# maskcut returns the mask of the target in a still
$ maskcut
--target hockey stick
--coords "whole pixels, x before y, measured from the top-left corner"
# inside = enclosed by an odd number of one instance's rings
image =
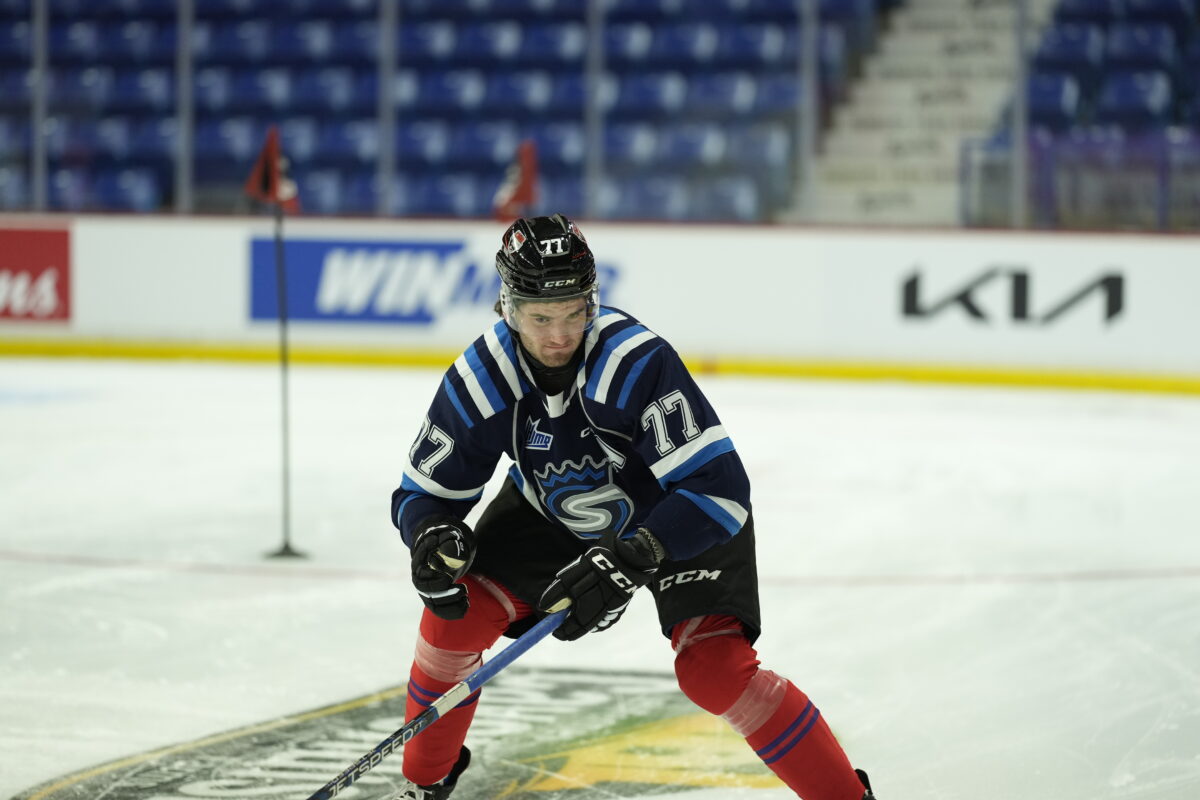
[[[356,780],[379,764],[383,758],[399,749],[420,732],[435,722],[445,713],[459,704],[534,645],[559,627],[566,615],[565,608],[547,616],[479,668],[432,703],[428,708],[385,739],[339,775],[310,796],[307,800],[328,800],[353,784]]]

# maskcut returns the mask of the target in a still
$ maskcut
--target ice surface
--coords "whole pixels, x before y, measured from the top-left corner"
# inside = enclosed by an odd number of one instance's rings
[[[1197,398],[854,383],[705,379],[701,379],[753,476],[765,631],[758,648],[764,663],[809,692],[883,799],[1092,800],[1195,797],[1200,789],[1200,407]],[[0,359],[0,798],[98,763],[355,697],[405,681],[419,605],[408,587],[406,553],[387,520],[388,499],[439,375],[421,370],[292,367],[292,539],[308,560],[281,562],[262,557],[281,543],[279,369],[270,365]],[[672,653],[657,632],[648,598],[638,597],[619,627],[570,645],[548,640],[521,660],[542,667],[610,667],[672,673]],[[704,789],[687,797],[772,799],[780,792]]]

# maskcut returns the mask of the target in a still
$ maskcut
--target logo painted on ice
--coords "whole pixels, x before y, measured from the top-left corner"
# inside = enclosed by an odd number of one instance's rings
[[[548,451],[552,445],[553,439],[553,435],[542,432],[538,429],[539,421],[531,418],[527,420],[526,427],[526,440],[525,444],[528,449]]]
[[[544,506],[572,531],[586,538],[595,538],[603,532],[611,530],[622,531],[630,519],[633,505],[627,494],[612,482],[611,475],[612,464],[608,461],[598,462],[591,456],[585,456],[582,463],[567,461],[557,465],[552,464],[535,474]]]
[[[430,325],[451,309],[475,308],[489,311],[499,291],[499,278],[489,266],[479,266],[469,254],[463,241],[394,241],[297,240],[285,242],[284,253],[288,279],[288,316],[293,319],[323,321]],[[251,245],[251,319],[276,319],[278,315],[274,243],[272,239],[254,239]]]

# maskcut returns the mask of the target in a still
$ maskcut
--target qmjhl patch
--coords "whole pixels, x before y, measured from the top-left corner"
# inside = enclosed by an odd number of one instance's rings
[[[722,721],[696,709],[679,691],[672,674],[511,667],[486,686],[468,740],[475,758],[454,792],[454,800],[592,800],[662,796],[709,787],[722,789],[721,797],[776,796],[782,785]],[[351,701],[123,759],[68,775],[16,795],[13,800],[281,800],[304,800],[403,724],[406,688],[398,687]],[[384,800],[393,796],[402,777],[400,752],[384,760],[342,793],[353,800]]]

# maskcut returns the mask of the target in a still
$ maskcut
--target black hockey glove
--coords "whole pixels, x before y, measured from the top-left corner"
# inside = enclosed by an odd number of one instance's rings
[[[635,590],[648,583],[665,555],[662,545],[648,530],[640,528],[634,536],[627,539],[618,539],[615,533],[606,534],[599,543],[559,571],[539,600],[539,608],[546,613],[561,608],[566,600],[570,601],[568,615],[553,635],[560,640],[573,641],[592,631],[604,630],[616,623],[626,608]]]
[[[475,554],[475,534],[465,522],[448,515],[433,515],[419,522],[411,550],[413,584],[424,603],[436,616],[449,620],[461,619],[466,613],[469,605],[466,588],[457,582],[469,570]]]

